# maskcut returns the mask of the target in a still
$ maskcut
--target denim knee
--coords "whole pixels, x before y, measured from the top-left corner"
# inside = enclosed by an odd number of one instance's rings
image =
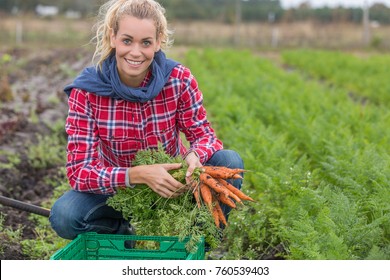
[[[71,233],[68,228],[69,228],[69,224],[74,220],[70,218],[63,209],[59,200],[57,200],[52,207],[50,212],[49,221],[53,230],[62,238],[67,239],[74,239],[77,235]]]
[[[128,222],[124,220],[122,214],[106,204],[107,196],[87,193],[77,192],[72,190],[67,192],[55,202],[51,210],[49,220],[54,231],[61,237],[67,239],[74,239],[78,235],[85,232],[110,233],[120,233],[128,228]]]
[[[241,157],[236,151],[232,150],[220,150],[216,152],[215,152],[211,158],[206,162],[206,165],[223,166],[225,166],[231,168],[239,168],[243,169],[244,165],[243,161]]]
[[[85,194],[76,192],[76,191],[71,190],[64,193],[54,204],[51,209],[51,213],[49,219],[51,226],[56,233],[61,237],[67,239],[72,239],[76,238],[78,234],[88,230],[88,225],[85,221],[86,215],[90,209],[86,200],[81,199],[88,194]]]

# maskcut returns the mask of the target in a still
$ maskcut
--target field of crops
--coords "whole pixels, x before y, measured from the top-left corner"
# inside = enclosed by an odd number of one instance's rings
[[[220,51],[210,50],[189,52],[186,62],[198,78],[205,96],[205,101],[214,124],[226,147],[239,151],[244,159],[246,169],[252,170],[246,174],[244,188],[258,201],[243,211],[233,213],[226,243],[229,259],[263,259],[271,256],[292,259],[390,259],[390,171],[389,167],[390,121],[389,103],[390,85],[388,78],[390,56],[382,55],[362,58],[344,53],[312,51],[290,51],[282,53],[283,67],[244,51],[226,50]]]
[[[227,148],[237,150],[244,159],[245,167],[249,171],[245,174],[243,188],[256,202],[246,203],[247,207],[237,211],[233,210],[218,257],[228,259],[286,259],[325,260],[390,259],[390,129],[390,110],[390,84],[388,80],[390,56],[385,54],[364,54],[354,55],[340,52],[305,50],[292,50],[278,53],[279,60],[269,60],[260,53],[226,49],[179,50],[172,49],[171,54],[190,67],[197,79],[204,94],[205,104],[214,127]],[[27,143],[25,151],[27,160],[15,153],[2,151],[0,170],[4,180],[8,179],[14,189],[10,194],[27,193],[25,187],[36,185],[35,195],[41,195],[47,208],[68,186],[64,174],[64,157],[63,118],[32,145]],[[46,218],[28,218],[37,226],[33,230],[35,237],[26,239],[2,225],[3,216],[0,221],[1,235],[0,254],[6,241],[15,240],[22,246],[12,251],[22,250],[25,259],[46,259],[67,242],[55,236],[49,226]],[[71,58],[69,54],[56,52],[52,55],[59,61],[61,56],[70,66],[58,65],[51,62],[52,69],[41,66],[41,76],[47,75],[47,79],[55,81],[58,90],[81,69],[80,56]],[[10,87],[15,89],[15,83],[22,78],[26,80],[27,72],[17,76],[18,71],[10,71]],[[27,184],[26,175],[27,169],[39,175],[36,181]],[[37,114],[25,115],[30,126],[38,121],[40,114],[36,109]],[[49,108],[62,107],[62,94],[58,94],[58,101]],[[31,84],[29,88],[31,93],[43,90]],[[24,64],[27,70],[30,65],[37,65],[39,59]],[[14,108],[3,100],[2,108]],[[55,153],[47,153],[48,142]],[[42,192],[42,184],[53,191]],[[13,65],[20,65],[12,53]],[[43,175],[45,170],[50,171],[51,176]],[[42,60],[42,65],[47,65],[46,60]]]

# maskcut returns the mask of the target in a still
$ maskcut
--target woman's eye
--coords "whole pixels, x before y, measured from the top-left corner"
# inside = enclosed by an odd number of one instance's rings
[[[131,43],[131,40],[128,39],[124,39],[123,42],[126,46],[127,45]]]
[[[143,42],[144,46],[150,46],[151,44],[151,42],[149,41],[145,41]]]

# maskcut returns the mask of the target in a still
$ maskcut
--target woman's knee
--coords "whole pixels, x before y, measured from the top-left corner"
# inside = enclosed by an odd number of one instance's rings
[[[49,218],[50,224],[52,228],[58,235],[59,236],[66,239],[73,239],[77,236],[69,231],[69,226],[72,221],[69,219],[69,215],[64,215],[64,210],[59,207],[55,207],[55,205],[51,208],[51,212]]]
[[[241,157],[236,151],[232,150],[220,150],[216,152],[215,152],[213,156],[211,157],[207,163],[207,164],[217,166],[225,166],[231,168],[239,168],[243,169],[244,165],[243,161]]]
[[[72,203],[72,201],[68,199],[67,193],[66,193],[56,201],[53,205],[51,209],[49,219],[52,229],[61,237],[67,239],[74,239],[77,235],[76,231],[72,230],[75,228],[79,228],[82,227],[82,215]]]
[[[67,192],[56,201],[53,205],[49,219],[53,229],[60,237],[68,239],[74,239],[78,234],[91,231],[108,233],[116,231],[123,219],[122,214],[106,204],[108,196],[95,194],[78,192],[72,190]]]

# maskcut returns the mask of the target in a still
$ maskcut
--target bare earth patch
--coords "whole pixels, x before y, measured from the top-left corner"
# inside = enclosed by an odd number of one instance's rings
[[[9,84],[0,86],[0,91],[6,86],[11,90],[11,98],[0,101],[0,195],[36,205],[41,205],[49,200],[53,194],[53,187],[46,183],[48,178],[55,180],[58,172],[56,167],[45,170],[35,170],[29,163],[26,152],[28,147],[35,144],[38,135],[42,136],[50,132],[50,126],[59,121],[65,121],[67,110],[66,95],[62,92],[63,87],[84,67],[90,63],[90,57],[84,50],[74,49],[34,51],[19,49],[5,51],[13,58],[5,65],[5,69]],[[5,217],[4,228],[15,230],[21,228],[21,239],[35,239],[34,222],[28,217],[32,214],[7,206],[0,205],[1,215]],[[28,258],[22,252],[20,243],[13,243],[6,235],[4,230],[0,234],[0,259],[24,259]],[[21,160],[17,163],[12,163],[12,159],[17,157]],[[5,54],[0,52],[0,58]]]

